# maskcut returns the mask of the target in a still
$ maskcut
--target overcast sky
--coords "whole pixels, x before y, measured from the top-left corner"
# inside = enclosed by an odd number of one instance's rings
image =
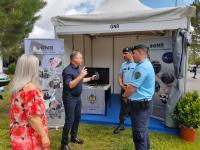
[[[68,15],[80,13],[86,13],[91,11],[95,9],[101,5],[102,3],[106,1],[107,0],[44,0],[47,1],[47,5],[38,13],[42,16],[41,17],[36,23],[34,27],[33,31],[29,36],[29,38],[54,38],[54,31],[52,23],[50,21],[51,17],[61,15]],[[153,8],[166,7],[171,7],[175,6],[175,2],[176,0],[139,0],[143,3],[148,6]],[[178,5],[181,6],[188,5],[194,0],[178,0]]]

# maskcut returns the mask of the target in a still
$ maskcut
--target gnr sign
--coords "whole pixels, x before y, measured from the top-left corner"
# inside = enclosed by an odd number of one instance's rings
[[[110,27],[110,29],[119,29],[120,27],[120,25],[118,24],[111,24]]]

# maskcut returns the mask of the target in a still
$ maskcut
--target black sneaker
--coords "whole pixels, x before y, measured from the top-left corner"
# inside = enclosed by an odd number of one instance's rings
[[[61,150],[71,150],[69,146],[67,145],[61,145]]]
[[[118,134],[122,131],[126,129],[125,128],[124,125],[120,124],[121,125],[117,126],[113,132],[114,134]]]

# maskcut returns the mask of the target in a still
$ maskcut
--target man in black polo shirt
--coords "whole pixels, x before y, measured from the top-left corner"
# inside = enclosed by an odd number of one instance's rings
[[[62,74],[63,76],[63,102],[65,110],[65,122],[62,135],[61,148],[61,150],[70,150],[69,145],[68,147],[69,139],[69,131],[71,135],[71,142],[78,144],[82,144],[85,142],[77,137],[78,128],[81,116],[81,98],[82,86],[83,82],[88,82],[95,79],[96,76],[94,74],[92,77],[86,78],[85,77],[87,74],[87,68],[86,70],[84,66],[80,71],[80,67],[83,61],[83,58],[81,53],[77,51],[73,51],[71,55],[70,54],[71,63],[64,69]]]

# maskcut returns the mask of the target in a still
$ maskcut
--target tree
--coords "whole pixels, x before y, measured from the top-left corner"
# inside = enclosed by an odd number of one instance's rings
[[[0,49],[0,53],[4,58],[8,56],[9,58],[9,55],[17,53],[22,46],[23,40],[24,38],[28,37],[28,34],[32,31],[34,24],[39,17],[40,17],[37,13],[38,11],[44,7],[46,3],[42,0],[0,0]]]
[[[200,66],[200,57],[196,58],[196,59],[194,64],[198,66]]]
[[[192,43],[190,48],[191,48],[189,60],[189,63],[194,64],[195,64],[196,60],[196,59],[198,56],[200,52],[200,6],[199,2],[195,1],[197,2],[193,3],[193,6],[196,6],[196,16],[191,19],[192,25],[194,27],[194,31],[192,35]]]

